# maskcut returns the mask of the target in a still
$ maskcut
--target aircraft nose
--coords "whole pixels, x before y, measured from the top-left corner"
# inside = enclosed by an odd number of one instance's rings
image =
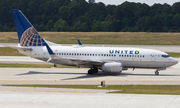
[[[174,59],[175,58],[170,58],[170,62],[176,64],[178,63],[178,60]]]

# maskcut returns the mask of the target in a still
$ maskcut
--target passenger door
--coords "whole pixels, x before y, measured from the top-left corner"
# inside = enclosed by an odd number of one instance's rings
[[[151,55],[151,61],[155,62],[156,60],[156,55],[157,54],[153,53]]]

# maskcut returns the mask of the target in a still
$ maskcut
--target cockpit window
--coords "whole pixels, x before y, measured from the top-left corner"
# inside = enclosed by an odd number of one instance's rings
[[[168,55],[162,55],[162,57],[167,58],[171,56]]]

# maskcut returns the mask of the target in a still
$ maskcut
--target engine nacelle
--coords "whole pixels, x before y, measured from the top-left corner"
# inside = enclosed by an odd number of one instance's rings
[[[123,67],[122,64],[123,63],[114,62],[112,63],[104,63],[102,66],[102,71],[105,72],[121,72]]]

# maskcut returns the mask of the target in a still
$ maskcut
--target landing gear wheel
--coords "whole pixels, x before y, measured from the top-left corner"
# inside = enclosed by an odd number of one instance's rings
[[[94,73],[98,73],[98,69],[96,68],[93,69]]]
[[[94,73],[92,69],[89,69],[88,72],[89,75],[93,75],[93,73]]]
[[[159,75],[159,72],[157,71],[156,70],[155,75]]]

